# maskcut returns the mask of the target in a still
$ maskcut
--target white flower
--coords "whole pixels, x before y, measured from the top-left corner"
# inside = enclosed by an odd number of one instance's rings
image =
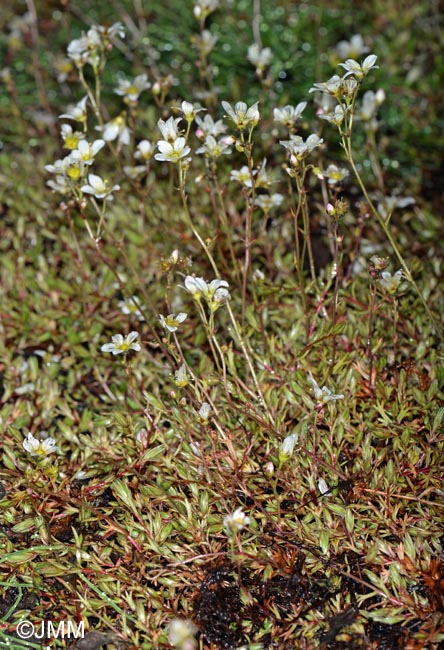
[[[86,96],[75,105],[69,108],[67,113],[59,115],[59,119],[68,119],[82,123],[85,123],[87,118],[87,113],[86,104],[88,100],[88,96]]]
[[[211,413],[211,407],[209,403],[205,402],[203,402],[198,413],[199,421],[204,424],[207,423]]]
[[[295,447],[298,441],[299,436],[297,432],[287,436],[283,441],[280,447],[279,454],[279,459],[283,462],[292,456]]]
[[[148,80],[147,74],[144,73],[135,77],[134,79],[128,80],[121,77],[118,81],[118,85],[114,92],[119,95],[124,97],[127,102],[132,103],[136,103],[141,93],[151,87],[151,84]]]
[[[82,66],[87,62],[94,66],[98,65],[101,55],[108,47],[111,38],[118,36],[123,39],[125,35],[123,26],[120,22],[116,22],[111,27],[107,27],[94,25],[90,28],[86,34],[82,34],[80,38],[74,40],[68,45],[67,52],[69,58],[74,61],[77,66]]]
[[[84,163],[79,159],[77,155],[73,155],[74,152],[72,152],[62,160],[56,160],[53,165],[46,165],[45,170],[58,176],[56,177],[64,177],[74,182],[79,180],[83,176],[84,170]]]
[[[31,456],[36,457],[44,458],[51,453],[59,450],[55,443],[56,441],[51,437],[44,439],[46,440],[41,441],[35,438],[31,432],[28,432],[27,436],[23,442],[23,447]]]
[[[251,188],[253,184],[252,177],[258,173],[254,170],[251,174],[248,166],[244,165],[240,170],[232,170],[230,173],[230,180],[234,180],[237,181],[246,187]]]
[[[186,276],[184,282],[184,286],[187,291],[192,295],[194,299],[199,300],[202,296],[208,292],[208,286],[206,282],[203,278],[199,278],[192,276]]]
[[[67,124],[61,124],[61,135],[64,142],[64,145],[67,149],[74,150],[78,147],[79,141],[83,140],[86,137],[84,133],[80,131],[73,131],[71,125]]]
[[[229,285],[226,281],[217,280],[213,280],[210,284],[210,288],[212,291],[212,284],[214,287],[214,283],[218,283],[216,288],[212,294],[212,296],[207,298],[209,306],[212,311],[215,311],[224,303],[231,297],[227,289]]]
[[[141,165],[133,166],[124,165],[123,167],[123,171],[127,177],[131,179],[132,180],[138,180],[141,176],[145,175],[147,170],[145,165]]]
[[[218,142],[212,135],[208,135],[203,146],[196,150],[196,154],[204,154],[208,157],[212,158],[216,158],[224,154],[230,154],[231,150],[230,146],[226,143],[225,138],[221,138]]]
[[[339,168],[334,164],[330,164],[327,168],[323,175],[328,178],[328,182],[332,185],[340,182],[349,175],[349,171],[345,168]]]
[[[138,332],[133,331],[124,338],[121,334],[117,334],[111,337],[111,343],[108,343],[101,346],[101,351],[106,352],[110,352],[114,355],[122,354],[122,353],[126,355],[130,350],[139,351],[141,350],[141,346],[137,341],[139,335]]]
[[[309,380],[313,387],[314,396],[319,403],[326,403],[330,401],[334,401],[345,398],[343,394],[334,394],[324,385],[321,389],[313,377],[311,373],[309,373]]]
[[[244,528],[248,526],[250,522],[250,517],[246,516],[241,507],[238,507],[232,514],[228,515],[224,518],[224,526],[234,533],[240,532]]]
[[[214,48],[218,40],[218,36],[210,31],[205,29],[198,34],[193,37],[193,42],[196,47],[200,50],[203,55],[207,56]]]
[[[393,274],[387,271],[383,271],[378,281],[385,291],[386,291],[390,294],[395,294],[403,278],[403,273],[402,268]]]
[[[378,203],[377,208],[380,215],[385,219],[389,218],[394,210],[398,208],[403,208],[415,203],[415,199],[412,197],[402,197],[396,194],[392,194],[391,196],[386,196],[381,199]]]
[[[109,182],[94,174],[88,174],[88,184],[82,186],[80,190],[84,193],[91,194],[98,198],[105,198],[109,201],[113,200],[112,192],[120,190],[120,185],[115,185],[112,187],[110,187]]]
[[[332,496],[332,492],[330,491],[326,482],[323,478],[319,478],[318,483],[318,489],[320,493],[321,496]]]
[[[182,118],[175,118],[171,117],[166,121],[159,119],[157,125],[162,135],[164,140],[171,143],[178,139],[182,133],[178,127],[178,125],[182,120]]]
[[[118,306],[123,314],[136,317],[140,321],[146,320],[140,310],[141,304],[140,300],[137,296],[133,296],[127,300],[119,301]]]
[[[255,187],[258,188],[258,187],[267,188],[273,184],[269,181],[268,177],[266,165],[268,160],[264,159],[257,173],[257,176],[255,180]]]
[[[350,41],[343,40],[338,43],[336,47],[336,51],[340,59],[356,58],[368,52],[369,48],[365,45],[362,37],[359,33],[351,37]]]
[[[126,38],[125,37],[125,28],[121,22],[114,22],[110,27],[104,26],[95,26],[96,30],[100,33],[105,40],[108,40],[117,36],[122,39]]]
[[[201,116],[197,115],[195,120],[199,128],[196,131],[196,135],[200,138],[210,135],[216,138],[218,136],[225,133],[227,129],[222,120],[218,120],[215,122],[212,117],[208,113],[202,118]]]
[[[102,127],[98,126],[94,127],[99,131],[103,131],[103,139],[108,142],[118,140],[119,145],[127,145],[130,143],[131,135],[131,130],[127,127],[124,115],[120,115],[107,123]]]
[[[345,116],[345,112],[342,106],[338,104],[335,107],[333,112],[319,112],[319,118],[327,121],[337,126],[341,125],[343,121]]]
[[[77,159],[86,165],[90,165],[94,162],[94,158],[97,153],[105,146],[105,141],[101,139],[95,140],[91,145],[85,138],[79,141],[77,148],[72,151],[71,155],[73,160]]]
[[[325,82],[321,82],[315,83],[309,91],[309,93],[313,92],[320,91],[329,95],[336,96],[341,93],[344,87],[344,79],[338,75],[333,75],[330,79]]]
[[[268,66],[269,66],[272,60],[272,50],[268,47],[262,48],[257,44],[255,43],[249,46],[248,51],[247,57],[250,62],[256,67],[256,72],[261,72]]]
[[[134,154],[134,158],[147,162],[152,158],[154,151],[154,147],[151,142],[145,139],[141,141],[137,144],[136,150]]]
[[[254,204],[262,209],[265,213],[269,213],[273,208],[280,206],[284,198],[280,193],[275,193],[271,195],[265,194],[261,194],[256,197]]]
[[[186,101],[182,101],[181,106],[179,110],[183,113],[184,117],[187,122],[192,122],[195,118],[198,112],[204,111],[205,109],[201,107],[196,107],[191,103]]]
[[[307,103],[306,101],[298,103],[296,106],[287,105],[282,108],[274,108],[273,113],[274,121],[282,124],[288,128],[289,130],[293,129],[297,122],[301,117],[302,113],[306,107]]]
[[[168,627],[168,640],[171,645],[178,648],[181,650],[194,650],[196,647],[196,643],[195,634],[198,632],[196,627],[190,620],[174,618],[170,623]]]
[[[377,69],[379,66],[374,65],[376,64],[377,56],[375,55],[368,55],[361,64],[353,59],[348,59],[343,63],[339,64],[347,71],[344,78],[352,74],[359,79],[363,79],[372,69]]]
[[[159,161],[165,161],[174,163],[178,163],[183,158],[187,156],[191,151],[190,147],[186,145],[186,141],[184,137],[179,137],[171,143],[165,140],[161,140],[156,143],[160,153],[155,154],[155,159]]]
[[[294,156],[299,160],[306,156],[317,147],[318,147],[323,143],[323,139],[318,137],[316,134],[311,134],[305,142],[302,137],[297,135],[291,135],[289,141],[280,141],[281,144]]]
[[[204,297],[212,311],[216,311],[224,302],[230,298],[228,290],[229,285],[227,281],[218,279],[212,280],[209,284],[202,278],[197,278],[193,276],[186,276],[184,283],[184,287],[192,296],[195,300],[199,300]]]
[[[193,12],[196,18],[196,19],[204,21],[208,16],[211,13],[217,9],[219,5],[219,0],[200,0],[193,6]]]
[[[175,373],[174,378],[174,382],[178,387],[182,387],[186,386],[189,382],[189,377],[185,363],[184,365],[183,363]]]
[[[47,181],[46,185],[51,188],[55,192],[63,194],[69,194],[71,191],[71,187],[67,178],[63,175],[56,175],[54,179]]]
[[[98,63],[102,47],[102,40],[99,32],[94,25],[89,29],[87,33],[82,35],[81,37],[70,42],[67,48],[67,54],[69,59],[73,60],[77,66],[82,66],[87,62],[94,66]]]
[[[255,126],[259,122],[260,118],[258,107],[259,102],[255,102],[252,106],[248,108],[246,102],[237,102],[233,108],[228,102],[222,100],[222,105],[227,114],[239,130],[244,130],[248,125]]]
[[[187,317],[187,313],[180,312],[178,315],[171,314],[166,317],[159,315],[158,318],[161,324],[167,331],[171,332],[175,332],[179,327],[181,323],[185,321]]]

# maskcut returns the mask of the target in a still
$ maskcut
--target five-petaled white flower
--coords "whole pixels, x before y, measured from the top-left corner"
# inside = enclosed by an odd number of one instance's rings
[[[232,170],[230,173],[230,180],[234,180],[237,181],[246,187],[251,188],[253,184],[252,176],[256,175],[258,171],[254,170],[251,173],[248,166],[244,165],[240,170]]]
[[[280,141],[280,143],[290,152],[291,156],[295,156],[298,161],[306,156],[317,147],[318,147],[323,143],[323,139],[318,137],[316,134],[310,134],[307,138],[305,142],[302,137],[297,135],[290,135],[290,141]]]
[[[158,120],[157,125],[162,134],[163,140],[172,143],[180,137],[182,133],[178,126],[182,119],[181,117],[177,118],[170,117],[167,121],[160,119]]]
[[[344,86],[344,82],[343,78],[338,75],[333,75],[330,79],[325,82],[318,82],[313,84],[312,88],[310,88],[309,93],[319,91],[326,93],[329,95],[336,96],[340,93]]]
[[[136,103],[141,93],[151,87],[151,84],[148,80],[147,74],[144,73],[137,76],[133,79],[129,80],[122,78],[118,79],[118,85],[114,92],[119,95],[124,97],[125,101],[132,104]]]
[[[328,178],[328,183],[331,185],[338,183],[345,179],[349,175],[349,171],[345,168],[340,168],[334,164],[330,164],[327,168],[323,173],[324,177]]]
[[[170,314],[166,317],[162,315],[158,315],[158,318],[161,324],[167,331],[171,332],[175,332],[179,327],[181,323],[185,321],[187,317],[187,313],[180,312],[178,315]]]
[[[105,141],[101,139],[96,140],[91,144],[85,139],[83,139],[78,142],[77,148],[72,151],[71,156],[73,160],[77,159],[86,165],[90,165],[94,162],[94,158],[99,151],[105,146]]]
[[[118,302],[118,306],[123,314],[136,317],[140,321],[146,320],[145,319],[140,309],[141,305],[141,300],[135,295],[130,298]]]
[[[224,518],[224,526],[229,529],[233,533],[238,533],[244,528],[248,526],[250,522],[250,518],[244,513],[241,507],[238,507],[232,514],[228,515]]]
[[[28,432],[27,436],[23,442],[23,447],[31,456],[43,458],[50,454],[58,450],[55,439],[51,437],[44,439],[46,440],[41,441],[35,438],[31,432]]]
[[[111,338],[112,343],[108,343],[101,346],[101,351],[106,352],[110,352],[114,355],[122,354],[122,353],[126,355],[130,350],[136,351],[140,351],[141,347],[137,340],[139,335],[138,332],[133,331],[124,337],[120,334],[113,335]]]
[[[134,158],[147,162],[152,158],[154,152],[154,148],[151,142],[147,139],[140,141],[137,145],[136,150],[134,154]]]
[[[345,398],[343,394],[334,394],[324,385],[321,389],[313,377],[311,373],[309,373],[309,380],[312,385],[314,395],[317,401],[322,404],[326,403],[330,401],[334,401]]]
[[[243,130],[248,126],[256,126],[260,119],[260,114],[258,108],[259,102],[255,102],[252,106],[248,107],[246,103],[241,101],[235,104],[234,108],[227,101],[222,101],[222,105],[228,116],[234,123],[239,130]]]
[[[348,59],[343,63],[339,64],[348,72],[344,75],[344,79],[350,75],[355,75],[355,77],[359,79],[363,79],[372,69],[377,69],[379,66],[376,65],[377,56],[372,54],[367,56],[361,64],[353,59]]]
[[[403,272],[401,268],[392,275],[389,271],[383,271],[378,281],[385,291],[386,291],[390,294],[395,294],[403,278]]]
[[[337,126],[341,125],[343,121],[345,116],[345,112],[342,106],[337,104],[332,112],[319,112],[319,118],[327,121]]]
[[[293,129],[296,123],[301,117],[302,113],[307,106],[307,102],[299,102],[296,106],[287,105],[282,108],[274,108],[273,113],[274,121],[275,121],[286,126],[289,130]]]
[[[111,120],[102,127],[98,126],[94,127],[99,131],[103,131],[103,139],[108,142],[113,141],[117,139],[119,145],[129,145],[131,138],[131,132],[126,123],[125,115],[123,114]]]
[[[196,107],[191,103],[186,101],[182,101],[180,109],[179,109],[182,113],[184,117],[187,122],[192,122],[196,116],[198,112],[204,111],[205,109],[201,107]]]
[[[80,140],[82,140],[86,137],[84,133],[80,131],[73,131],[71,125],[67,124],[61,124],[61,135],[64,142],[64,147],[70,150],[74,150],[77,149]]]
[[[367,53],[369,49],[364,43],[362,36],[360,34],[356,34],[351,37],[350,41],[343,40],[339,42],[336,47],[336,51],[340,59],[355,58],[363,54]]]
[[[178,163],[183,158],[187,156],[191,151],[190,147],[186,145],[186,140],[183,136],[179,137],[171,143],[165,140],[161,140],[156,143],[160,153],[155,154],[155,159],[159,161],[165,161],[174,163]]]
[[[85,123],[87,118],[87,112],[86,105],[88,100],[88,96],[86,96],[75,105],[69,108],[67,113],[59,115],[59,118],[68,119],[82,123]]]
[[[220,138],[218,142],[215,137],[211,135],[207,135],[204,142],[203,146],[196,150],[196,154],[205,154],[205,156],[212,158],[217,158],[222,155],[231,153],[231,147],[227,142],[225,138]]]
[[[201,138],[210,135],[216,137],[220,135],[225,133],[227,129],[222,120],[214,121],[211,115],[207,114],[202,118],[201,116],[197,115],[195,120],[198,126],[196,133],[197,137]]]
[[[84,193],[91,194],[98,198],[105,198],[109,201],[113,200],[112,192],[120,190],[120,186],[116,184],[111,188],[108,180],[104,179],[94,174],[88,174],[88,184],[82,186],[80,190]]]
[[[279,193],[270,194],[261,194],[256,197],[254,204],[259,207],[267,214],[274,208],[280,206],[284,199],[283,195]]]
[[[268,47],[262,48],[256,43],[249,46],[247,56],[248,60],[256,67],[256,72],[259,73],[263,71],[266,67],[270,65],[273,57],[271,48]]]

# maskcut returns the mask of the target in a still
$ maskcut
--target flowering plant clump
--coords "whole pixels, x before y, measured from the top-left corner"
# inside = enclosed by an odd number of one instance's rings
[[[110,8],[100,3],[85,17],[74,0],[45,15],[39,3],[24,3],[26,14],[7,18],[4,40],[7,67],[0,74],[8,101],[2,98],[2,243],[2,361],[0,365],[0,417],[3,425],[0,489],[6,589],[22,590],[32,620],[63,595],[65,615],[96,622],[84,647],[119,641],[124,647],[197,649],[201,647],[260,648],[298,647],[308,639],[330,647],[345,637],[358,648],[384,633],[410,647],[442,643],[439,579],[442,554],[442,430],[444,405],[440,306],[444,299],[438,183],[430,145],[440,148],[440,129],[426,122],[440,108],[423,67],[429,60],[440,71],[435,24],[407,6],[398,32],[395,13],[381,23],[371,3],[358,3],[352,23],[361,25],[361,34],[343,31],[350,20],[343,0],[318,13],[310,4],[201,0],[154,3],[113,1],[114,23],[84,25],[96,17],[109,21]],[[74,30],[66,51],[52,52],[69,29]],[[18,566],[27,568],[23,590],[13,576]],[[0,635],[13,648],[16,641],[7,626]],[[408,34],[428,33],[408,44]]]

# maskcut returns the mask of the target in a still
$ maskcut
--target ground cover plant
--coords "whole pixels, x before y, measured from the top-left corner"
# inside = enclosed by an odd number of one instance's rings
[[[188,2],[35,3],[31,0],[2,9],[1,271],[0,648],[206,649],[444,648],[443,466],[444,434],[442,315],[443,304],[442,152],[441,17],[437,3],[374,3],[372,8],[346,2],[314,3],[207,0]],[[81,637],[53,633],[65,620],[82,629]]]

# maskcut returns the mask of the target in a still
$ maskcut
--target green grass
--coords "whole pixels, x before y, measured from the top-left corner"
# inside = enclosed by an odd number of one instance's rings
[[[39,48],[25,25],[18,41],[11,39],[11,19],[26,10],[19,2],[3,11],[0,51],[8,67],[0,108],[3,131],[0,158],[1,261],[0,420],[2,435],[0,474],[0,648],[41,647],[41,639],[17,637],[19,621],[83,622],[86,633],[77,650],[171,648],[171,620],[192,621],[191,636],[174,646],[184,649],[440,649],[444,641],[443,560],[444,362],[442,341],[443,261],[439,151],[442,147],[440,35],[429,3],[412,4],[400,12],[396,1],[350,11],[347,3],[263,3],[259,36],[274,58],[261,83],[246,55],[253,38],[251,2],[224,3],[204,24],[219,39],[208,59],[210,80],[200,73],[192,40],[200,30],[190,4],[120,2],[91,4],[78,0],[64,8],[36,2]],[[110,52],[101,80],[103,122],[125,111],[136,140],[119,152],[115,142],[100,151],[90,170],[121,186],[106,207],[102,226],[89,194],[65,196],[50,191],[45,166],[64,156],[57,117],[85,95],[74,69],[60,82],[54,65],[70,41],[95,22],[109,25],[119,19],[127,26],[127,38]],[[375,149],[358,121],[352,133],[353,156],[368,197],[351,173],[337,190],[318,178],[317,168],[348,165],[336,128],[317,118],[310,86],[339,72],[334,46],[358,32],[379,59],[358,93],[383,88],[387,97],[379,110]],[[135,142],[161,139],[156,120],[175,115],[183,99],[204,105],[215,120],[224,118],[220,101],[259,103],[261,119],[244,146],[229,119],[223,121],[239,145],[213,165],[194,152],[201,144],[192,125],[188,141],[192,159],[189,170],[153,159],[138,181],[128,177]],[[308,101],[297,134],[320,134],[325,143],[293,169],[296,181],[284,171],[291,163],[280,142],[289,136],[273,119],[273,108]],[[405,278],[395,294],[384,291],[373,254],[385,259],[392,274],[401,266],[373,210],[382,193],[415,199],[395,211],[386,225],[417,287]],[[113,91],[120,72],[130,77],[145,72],[152,84],[173,74],[173,82],[164,98],[148,90],[132,110]],[[189,275],[227,280],[231,297],[211,313],[211,300],[196,301],[183,285]],[[229,177],[246,164],[258,172],[265,157],[270,186],[250,190]],[[115,335],[138,331],[141,351],[115,356],[100,349]],[[39,439],[53,437],[59,450],[38,461],[22,447],[29,431]],[[284,201],[267,216],[251,202],[265,193],[281,193]],[[310,226],[316,275],[296,249],[309,239],[302,215]],[[175,333],[162,328],[158,315],[188,314]],[[240,507],[250,521],[236,534],[226,519]],[[121,312],[121,301],[139,299],[143,318]],[[344,398],[323,402],[309,378]],[[281,454],[284,439],[298,435],[291,457]],[[342,211],[336,223],[325,214],[327,200]],[[188,384],[180,387],[175,372],[186,363]],[[88,139],[97,138],[93,111],[89,111]],[[52,639],[49,647],[66,647],[73,639]],[[198,414],[204,402],[211,404],[208,418]],[[86,67],[85,81],[94,87],[94,74]]]

